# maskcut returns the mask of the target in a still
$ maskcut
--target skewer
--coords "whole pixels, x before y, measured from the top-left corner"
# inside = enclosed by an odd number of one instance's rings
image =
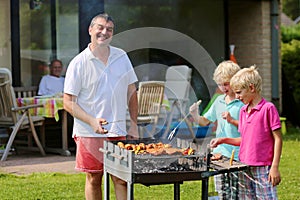
[[[230,165],[231,166],[232,166],[234,157],[235,150],[233,148],[232,152],[229,163]]]
[[[177,125],[170,133],[168,137],[168,140],[172,141],[170,140],[172,140],[174,136],[176,131],[178,128],[182,123],[189,115],[189,113],[184,116],[184,117]],[[199,100],[195,103],[199,106],[201,104],[202,100]]]

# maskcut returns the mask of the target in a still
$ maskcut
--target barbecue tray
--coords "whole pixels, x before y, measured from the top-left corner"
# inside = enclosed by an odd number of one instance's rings
[[[147,144],[161,142],[156,140],[145,140],[115,141],[104,141],[103,149],[99,149],[104,153],[104,177],[107,179],[108,174],[114,175],[127,182],[129,199],[133,198],[133,183],[139,183],[145,185],[174,184],[174,190],[177,191],[177,195],[180,195],[179,190],[179,185],[185,181],[202,180],[202,199],[207,199],[208,189],[208,177],[228,172],[245,170],[247,166],[241,163],[234,161],[232,166],[229,165],[229,159],[225,157],[218,161],[210,161],[210,148],[206,148],[206,144],[203,144],[203,140],[192,141],[188,140],[177,139],[176,144],[176,148],[193,148],[195,151],[193,155],[158,155],[158,156],[147,154],[136,154],[132,151],[120,147],[116,144],[119,142],[135,144],[143,143]],[[109,181],[106,180],[105,183],[104,187],[109,190]],[[176,192],[174,192],[174,199],[177,199]]]

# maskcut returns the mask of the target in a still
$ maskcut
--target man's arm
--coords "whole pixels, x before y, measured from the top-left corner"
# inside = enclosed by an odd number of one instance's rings
[[[138,104],[137,95],[135,84],[130,84],[128,87],[128,95],[127,93],[128,99],[128,108],[130,116],[130,127],[128,131],[128,133],[129,137],[138,138],[139,138],[138,130],[137,125],[138,108]]]
[[[104,131],[101,126],[100,122],[105,120],[103,119],[97,119],[90,115],[85,112],[76,102],[77,98],[76,96],[64,93],[63,99],[64,109],[68,112],[74,117],[90,125],[96,133],[99,133],[104,134]]]

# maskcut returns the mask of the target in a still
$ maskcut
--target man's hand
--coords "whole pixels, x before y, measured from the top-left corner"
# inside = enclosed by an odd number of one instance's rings
[[[131,125],[128,131],[127,139],[131,140],[135,140],[139,138],[138,127],[136,124],[132,123],[131,124]]]
[[[95,133],[102,134],[107,134],[108,132],[107,130],[102,127],[102,123],[105,123],[106,121],[106,119],[102,118],[97,118],[93,120],[91,124],[90,124],[93,129]]]

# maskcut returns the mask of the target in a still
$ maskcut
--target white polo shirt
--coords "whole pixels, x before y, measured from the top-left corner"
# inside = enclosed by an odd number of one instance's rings
[[[94,132],[91,126],[80,120],[75,118],[74,121],[73,135],[84,137],[113,137],[119,135],[126,135],[126,123],[127,97],[128,85],[137,81],[137,78],[126,52],[118,48],[110,46],[110,54],[106,65],[92,54],[92,53],[88,46],[84,51],[77,55],[70,63],[67,70],[65,79],[64,92],[65,93],[77,96],[77,103],[84,111],[96,118],[105,118],[109,123],[110,121],[125,120],[122,122],[110,124],[104,127],[110,132],[107,134],[98,134]]]

